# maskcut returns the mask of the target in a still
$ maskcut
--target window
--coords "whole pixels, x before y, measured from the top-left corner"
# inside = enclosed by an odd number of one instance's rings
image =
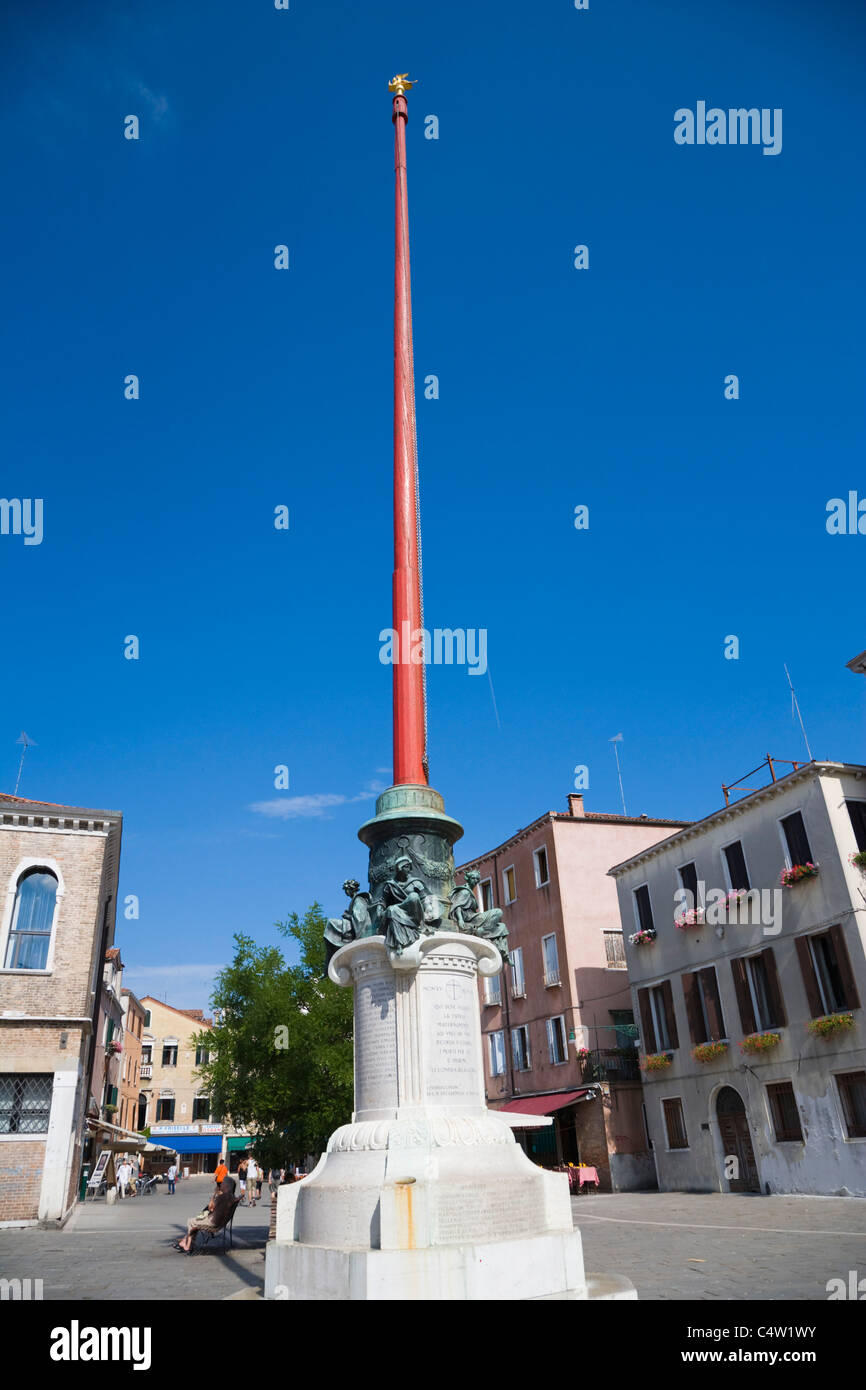
[[[522,998],[526,995],[523,959],[523,950],[520,946],[510,949],[511,961],[511,989],[513,998]]]
[[[696,866],[693,861],[682,866],[678,870],[681,885],[691,896],[690,907],[699,907],[698,896],[698,882]]]
[[[633,891],[635,919],[637,928],[642,931],[655,932],[650,896],[647,885],[642,885]]]
[[[531,1069],[531,1059],[528,1026],[520,1026],[512,1029],[512,1052],[515,1069],[519,1071],[527,1071]]]
[[[802,1142],[803,1138],[799,1114],[792,1084],[789,1080],[767,1084],[767,1093],[776,1142]]]
[[[542,938],[544,982],[546,987],[554,986],[560,984],[558,953],[556,936],[552,934]]]
[[[174,1098],[160,1098],[157,1103],[157,1122],[162,1121],[173,1121],[174,1117],[175,1103]]]
[[[756,956],[731,959],[731,966],[743,1033],[748,1034],[780,1027],[786,1025],[786,1015],[772,948],[768,948]]]
[[[505,903],[510,904],[516,900],[516,879],[514,866],[510,866],[503,871],[503,886]]]
[[[49,1122],[53,1085],[53,1073],[40,1074],[10,1074],[0,1075],[0,1134],[40,1134],[47,1133]]]
[[[687,1017],[692,1042],[696,1044],[725,1039],[726,1035],[715,967],[708,967],[693,973],[685,973],[682,978]]]
[[[749,890],[751,886],[749,879],[745,858],[741,841],[736,841],[723,848],[722,853],[729,887],[731,890],[742,889]]]
[[[842,928],[837,924],[823,932],[796,938],[796,946],[811,1016],[817,1017],[840,1010],[851,1010],[859,1007],[859,999]]]
[[[675,1050],[678,1046],[678,1035],[674,1011],[672,987],[670,979],[658,985],[639,989],[638,994],[641,1022],[643,1048],[646,1053],[651,1054],[658,1052]]]
[[[622,931],[603,931],[606,960],[606,968],[623,970],[627,969]]]
[[[866,1070],[837,1074],[836,1078],[846,1126],[848,1138],[866,1138]]]
[[[549,882],[549,877],[547,851],[545,847],[541,847],[533,852],[533,857],[536,887],[546,886]]]
[[[504,1032],[501,1030],[487,1035],[488,1037],[491,1076],[498,1076],[505,1073],[505,1055]]]
[[[207,1047],[198,1046],[196,1049],[196,1056],[195,1063],[197,1067],[207,1064],[210,1059],[210,1053]]]
[[[486,1006],[498,1005],[501,1004],[501,972],[494,976],[483,978],[483,1001]]]
[[[846,804],[854,832],[857,848],[861,852],[866,850],[866,802],[855,800],[847,800]]]
[[[178,1048],[176,1044],[174,1045],[164,1045],[162,1051],[162,1067],[177,1067],[177,1060]]]
[[[141,1053],[141,1061],[142,1065],[150,1065],[152,1058],[152,1044],[147,1044],[142,1046]]]
[[[151,1010],[145,1010],[144,1023],[144,1027],[149,1030],[151,1026]]]
[[[780,824],[784,839],[790,867],[800,864],[812,863],[812,855],[802,815],[798,810],[790,815],[781,819]]]
[[[563,1064],[567,1059],[567,1047],[564,1022],[564,1017],[560,1015],[547,1020],[547,1030],[549,1054],[551,1063],[555,1065]]]
[[[663,1101],[663,1112],[667,1136],[668,1148],[672,1150],[689,1148],[683,1113],[682,1102],[680,1098],[671,1098]]]
[[[210,1101],[208,1097],[194,1097],[193,1104],[192,1121],[198,1120],[207,1121],[210,1119]]]
[[[480,897],[480,903],[482,910],[487,911],[491,910],[494,906],[493,895],[493,883],[491,877],[481,881],[479,885]]]
[[[9,936],[4,961],[4,969],[46,970],[51,936],[54,921],[58,880],[45,868],[32,868],[21,875],[16,890]]]

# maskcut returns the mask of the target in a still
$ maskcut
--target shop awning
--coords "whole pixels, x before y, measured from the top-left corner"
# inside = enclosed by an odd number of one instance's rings
[[[219,1154],[222,1146],[222,1135],[183,1135],[177,1136],[171,1135],[170,1147],[174,1152],[184,1155],[214,1153]]]
[[[555,1095],[524,1097],[508,1102],[501,1110],[517,1112],[530,1115],[548,1115],[587,1096],[591,1093],[589,1089],[575,1091]]]
[[[254,1141],[253,1136],[230,1136],[227,1140],[227,1151],[232,1152],[243,1151],[250,1147]]]

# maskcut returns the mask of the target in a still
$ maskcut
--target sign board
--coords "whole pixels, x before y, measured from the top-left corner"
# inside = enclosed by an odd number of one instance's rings
[[[105,1173],[111,1154],[111,1150],[102,1150],[88,1182],[88,1188],[98,1188],[101,1183],[105,1180]]]

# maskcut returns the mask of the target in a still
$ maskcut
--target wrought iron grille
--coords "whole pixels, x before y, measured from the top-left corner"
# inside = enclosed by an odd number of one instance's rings
[[[7,1134],[47,1133],[50,1113],[53,1082],[53,1074],[12,1074],[0,1075],[0,1133]]]

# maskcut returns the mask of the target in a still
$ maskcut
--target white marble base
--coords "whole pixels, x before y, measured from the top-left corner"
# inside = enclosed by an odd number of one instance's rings
[[[267,1248],[265,1299],[348,1301],[488,1301],[555,1298],[582,1299],[587,1297],[580,1237],[576,1231],[491,1243],[433,1247],[417,1250],[346,1250],[272,1241]]]

